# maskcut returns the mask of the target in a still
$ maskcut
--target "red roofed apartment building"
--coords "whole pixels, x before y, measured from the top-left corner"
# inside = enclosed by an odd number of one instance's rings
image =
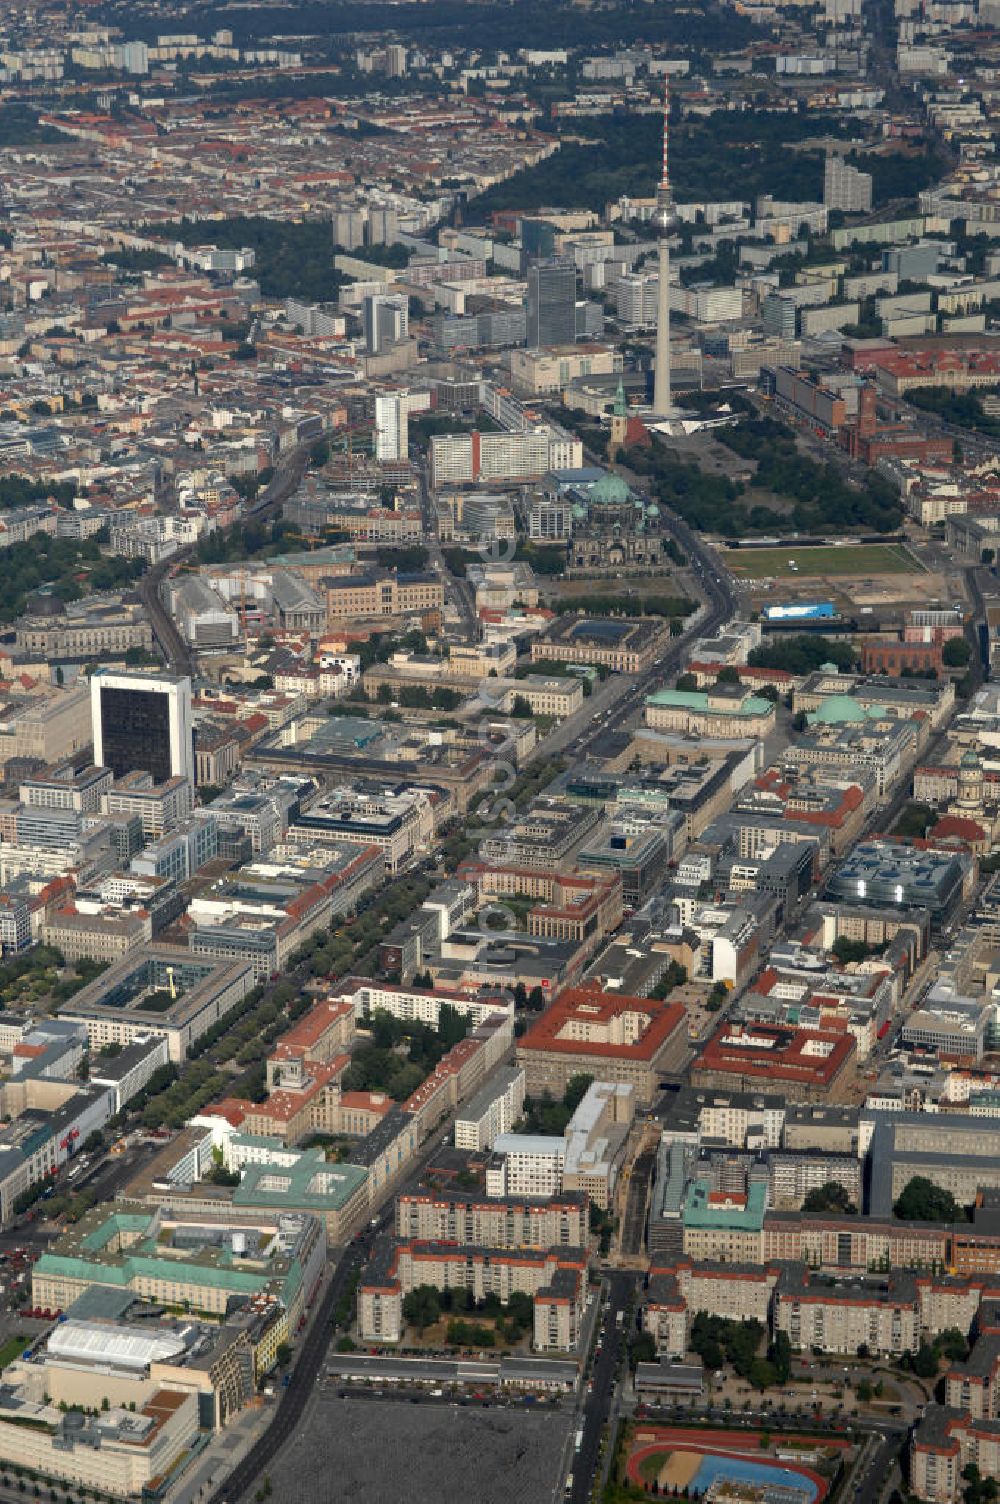
[[[347,1050],[354,1032],[354,1007],[349,1001],[325,999],[316,1002],[277,1042],[267,1060],[267,1097],[261,1104],[238,1098],[226,1098],[227,1120],[232,1122],[239,1113],[242,1132],[277,1137],[287,1146],[295,1145],[310,1131],[344,1132],[341,1079],[351,1060]],[[353,1122],[366,1124],[365,1133],[389,1110],[390,1102],[353,1100],[349,1111]]]
[[[856,1071],[856,1040],[844,1029],[804,1030],[781,1025],[761,1024],[743,1025],[723,1022],[703,1048],[691,1069],[692,1086],[742,1091],[758,1091],[764,1081],[771,1083],[770,1089],[782,1092],[789,1101],[825,1101],[852,1081]]]
[[[685,1059],[687,1048],[687,1013],[681,1004],[609,993],[592,983],[562,991],[548,1010],[517,1043],[516,1061],[525,1071],[525,1093],[534,1096],[547,1090],[558,1097],[575,1074],[590,1074],[595,1080],[632,1083],[638,1103],[649,1104],[655,1095],[659,1076],[677,1071]]]
[[[403,1298],[414,1289],[427,1284],[437,1289],[467,1289],[478,1302],[493,1293],[505,1306],[514,1292],[530,1294],[534,1306],[533,1347],[535,1351],[571,1351],[579,1341],[581,1321],[586,1309],[587,1281],[587,1253],[581,1248],[543,1250],[496,1248],[450,1242],[411,1241],[378,1251],[362,1276],[358,1292],[358,1326],[362,1341],[398,1342],[404,1333]]]
[[[305,1077],[308,1064],[327,1064],[349,1045],[354,1031],[354,1006],[348,1001],[324,999],[316,1003],[279,1038],[267,1060],[267,1084],[269,1091],[277,1087],[297,1087]]]
[[[293,1146],[311,1132],[337,1133],[340,1127],[341,1078],[351,1062],[351,1055],[343,1053],[324,1065],[311,1065],[298,1088],[273,1090],[262,1103],[236,1098],[225,1099],[227,1107],[243,1111],[242,1129],[243,1133],[277,1138],[286,1146]]]

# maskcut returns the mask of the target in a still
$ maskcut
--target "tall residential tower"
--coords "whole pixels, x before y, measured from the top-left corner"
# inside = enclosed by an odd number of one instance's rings
[[[652,220],[652,226],[658,238],[658,285],[653,410],[656,417],[668,417],[672,410],[670,353],[670,273],[668,240],[677,230],[678,218],[673,201],[669,178],[669,77],[665,81],[661,177],[656,196],[656,207]]]

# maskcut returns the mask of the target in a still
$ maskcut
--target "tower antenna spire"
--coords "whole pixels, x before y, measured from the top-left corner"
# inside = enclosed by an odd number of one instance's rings
[[[670,105],[669,76],[665,74],[661,177],[656,193],[656,204],[650,225],[658,239],[658,288],[653,401],[655,415],[668,418],[672,412],[670,346],[669,238],[677,231],[678,217],[673,201],[669,175],[669,119]]]
[[[670,94],[669,75],[665,75],[662,142],[662,166],[660,188],[669,195],[670,186],[669,177],[669,132]]]

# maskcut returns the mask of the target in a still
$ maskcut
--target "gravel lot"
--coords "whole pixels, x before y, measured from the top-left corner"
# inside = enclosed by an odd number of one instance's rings
[[[390,1400],[337,1399],[335,1390],[318,1393],[297,1433],[269,1469],[273,1500],[298,1504],[328,1504],[331,1497],[350,1499],[353,1504],[467,1504],[471,1496],[480,1504],[551,1504],[573,1413],[567,1409],[533,1411],[502,1407],[480,1408]]]

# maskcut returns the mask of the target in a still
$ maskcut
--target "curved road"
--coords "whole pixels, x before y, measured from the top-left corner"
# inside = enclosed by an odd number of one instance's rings
[[[192,554],[194,546],[188,545],[150,567],[137,586],[137,592],[148,613],[154,637],[173,672],[194,677],[196,673],[194,656],[165,607],[160,593],[163,582],[169,573]],[[300,484],[308,463],[308,446],[298,445],[281,459],[274,476],[257,502],[247,510],[247,519],[262,520],[276,512]]]

